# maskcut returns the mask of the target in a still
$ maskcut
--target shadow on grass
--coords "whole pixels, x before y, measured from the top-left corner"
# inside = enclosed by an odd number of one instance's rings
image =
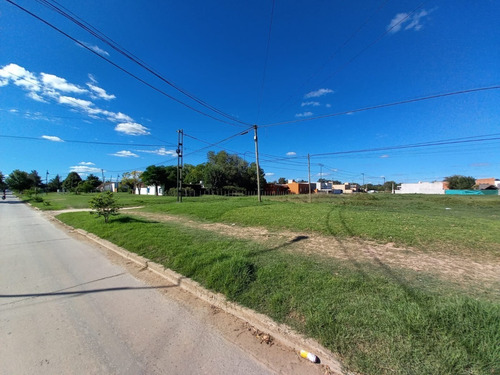
[[[252,251],[249,255],[253,257],[261,254],[276,251],[301,241],[309,238],[310,237],[306,236],[300,235],[302,236],[297,236],[289,241],[286,242],[282,244],[269,249],[257,250]]]
[[[132,223],[153,224],[157,224],[161,222],[157,221],[135,217],[129,216],[116,216],[112,218],[111,217],[109,222],[112,223],[127,224]]]

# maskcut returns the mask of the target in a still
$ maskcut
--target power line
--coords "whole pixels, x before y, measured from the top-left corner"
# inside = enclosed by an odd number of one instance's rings
[[[249,132],[253,127],[251,127],[238,133],[234,134],[219,141],[208,145],[208,146],[202,148],[191,152],[185,155],[186,156],[192,155],[192,154],[200,152],[209,148],[217,145],[231,139],[241,135],[243,135]],[[188,135],[184,133],[184,136],[198,140],[200,140],[192,136]]]
[[[313,117],[305,118],[273,123],[259,126],[262,128],[271,127],[315,120],[344,115],[367,111],[395,106],[428,100],[445,97],[460,95],[477,92],[500,89],[500,84],[495,86],[483,87],[463,90],[427,96],[418,98],[402,100],[400,101],[382,104],[350,110],[328,114]]]
[[[211,105],[190,93],[164,77],[144,62],[125,49],[108,37],[103,33],[73,13],[68,14],[61,8],[68,9],[63,7],[55,1],[51,2],[61,6],[59,9],[56,5],[52,4],[47,0],[36,0],[40,3],[55,11],[74,23],[109,46],[159,79],[176,90],[180,92],[189,98],[203,106],[228,119],[243,124],[247,124],[234,117]]]
[[[5,0],[25,12],[71,40],[75,43],[84,48],[126,74],[147,86],[161,94],[193,111],[217,121],[233,126],[243,126],[213,116],[194,107],[176,98],[150,83],[141,78],[104,56],[94,50],[83,43],[44,19],[16,3],[11,0]],[[239,124],[247,124],[238,120]]]
[[[164,144],[133,144],[127,143],[105,142],[90,141],[72,140],[61,140],[60,144],[61,143],[77,143],[84,144],[107,145],[131,146],[136,147],[161,147],[166,145]],[[0,135],[0,138],[22,139],[29,140],[46,141],[50,141],[48,139],[40,137],[15,136],[9,135]]]

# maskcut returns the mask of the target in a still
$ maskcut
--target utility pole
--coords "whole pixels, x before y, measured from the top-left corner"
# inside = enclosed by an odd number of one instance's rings
[[[48,178],[49,172],[47,169],[46,174],[46,187],[45,185],[46,194],[48,194]]]
[[[257,183],[257,190],[258,202],[261,202],[260,180],[260,169],[259,165],[258,146],[258,142],[257,125],[254,125],[254,135],[255,147],[256,163]]]
[[[104,176],[104,172],[102,168],[101,170],[102,174],[102,177],[103,187],[105,182]]]
[[[176,151],[177,155],[178,155],[177,174],[177,202],[181,203],[182,201],[182,194],[183,172],[183,131],[184,130],[180,129],[177,131],[178,135],[178,147]]]
[[[365,191],[366,193],[366,188],[364,176],[366,175],[363,173],[362,174],[363,180],[363,184],[365,187]]]
[[[308,176],[309,194],[309,203],[313,202],[312,201],[311,185],[311,181],[310,164],[310,156],[309,152],[307,156],[308,160]]]

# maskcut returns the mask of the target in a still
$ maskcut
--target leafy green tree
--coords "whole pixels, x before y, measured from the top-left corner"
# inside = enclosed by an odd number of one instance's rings
[[[184,176],[183,181],[188,184],[198,184],[202,181],[205,182],[205,171],[206,165],[207,164],[203,163],[195,166],[187,164],[184,167]]]
[[[91,174],[86,178],[85,182],[89,184],[92,188],[92,190],[98,189],[97,188],[98,186],[102,184],[101,180],[96,176],[94,174]]]
[[[55,177],[48,182],[48,190],[52,192],[55,192],[61,189],[62,189],[62,187],[63,183],[60,176],[58,175],[55,176]]]
[[[225,151],[221,151],[217,154],[211,151],[207,155],[208,160],[204,169],[204,180],[207,186],[216,189],[220,189],[226,186],[230,186],[243,188],[249,190],[255,189],[257,185],[256,180],[256,167],[254,162],[250,164],[236,154],[231,155]],[[265,185],[264,171],[260,168],[260,174],[261,186]]]
[[[5,181],[10,188],[17,191],[21,192],[21,191],[29,189],[32,185],[32,181],[29,177],[28,173],[27,172],[16,169],[7,177]]]
[[[281,176],[278,180],[278,184],[287,184],[287,182],[288,182],[286,178],[282,177]]]
[[[158,195],[158,187],[163,186],[165,193],[171,188],[177,186],[177,168],[173,166],[159,166],[151,165],[143,172],[141,177],[144,183],[148,185],[155,185],[155,195]]]
[[[108,223],[110,216],[114,215],[118,215],[118,211],[120,207],[114,197],[112,192],[107,191],[97,195],[90,199],[89,204],[90,207],[93,211],[89,213],[97,215],[97,217],[103,216],[105,220],[105,223]]]
[[[130,171],[132,172],[127,172],[123,173],[121,182],[123,186],[127,186],[128,189],[133,191],[135,195],[135,193],[136,189],[141,182],[141,178],[142,172],[138,171]],[[139,195],[140,193],[140,188],[138,191]]]
[[[78,173],[76,172],[70,172],[66,178],[63,182],[63,188],[68,191],[76,191],[77,188],[79,184],[82,180]]]
[[[41,178],[36,170],[32,170],[28,175],[28,177],[31,182],[31,187],[32,187],[36,189],[41,188],[43,185]]]
[[[447,177],[446,176],[445,181],[449,183],[448,184],[449,189],[454,190],[469,190],[474,188],[475,184],[475,178],[470,176],[454,175],[453,176]]]

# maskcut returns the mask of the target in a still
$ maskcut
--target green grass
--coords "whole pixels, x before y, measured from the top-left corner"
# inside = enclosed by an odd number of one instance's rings
[[[179,224],[153,222],[122,215],[112,218],[108,225],[86,213],[68,213],[57,216],[70,225],[85,229],[174,270],[199,282],[212,290],[226,294],[228,298],[287,324],[314,338],[340,356],[349,369],[369,374],[500,374],[500,302],[496,301],[476,298],[428,275],[367,264],[285,253],[280,249],[267,248],[250,241],[230,239],[213,233],[185,227]],[[227,202],[223,199],[205,201],[217,214],[199,202],[200,212],[195,216],[213,220],[230,217],[245,206],[250,210],[273,210],[275,205],[286,204],[296,205],[295,214],[300,215],[314,206],[297,202],[282,202],[268,201],[260,207],[245,199]],[[180,205],[165,205],[171,211],[190,210],[190,202]],[[333,205],[328,201],[316,204],[317,212],[321,204]],[[426,211],[440,211],[433,204]],[[266,215],[254,214],[262,218]]]
[[[21,196],[22,199],[36,207],[43,210],[83,209],[89,207],[89,200],[97,194],[93,193],[82,193],[77,195],[73,193],[54,193],[44,194],[42,193],[37,196],[43,198],[43,202],[37,202],[34,196]],[[118,200],[119,204],[125,207],[146,206],[152,206],[159,204],[172,203],[176,201],[176,198],[171,197],[136,195],[125,193],[115,193],[115,196]]]
[[[386,243],[390,242],[403,246],[413,246],[427,250],[433,250],[437,247],[446,252],[490,253],[500,256],[500,196],[481,197],[396,195],[384,194],[372,195],[362,194],[360,195],[315,197],[312,203],[307,203],[307,197],[288,196],[284,198],[266,199],[260,204],[253,198],[246,197],[240,198],[209,197],[185,199],[182,204],[170,204],[147,206],[146,211],[184,215],[204,220],[254,226],[263,226],[274,229],[287,229],[297,231],[312,231],[343,238],[354,237]]]
[[[125,207],[144,206],[146,211],[186,216],[198,220],[239,224],[249,226],[264,226],[274,230],[286,229],[296,231],[309,231],[342,238],[358,238],[385,243],[393,243],[399,246],[412,246],[423,250],[456,253],[500,255],[500,196],[473,196],[364,194],[333,196],[315,196],[312,203],[307,202],[307,196],[289,196],[273,198],[266,197],[260,205],[254,197],[226,197],[208,196],[193,198],[185,198],[182,204],[177,203],[175,197],[141,196],[118,192],[117,196],[120,204]],[[88,201],[94,194],[60,194],[52,193],[46,196],[41,194],[45,202],[29,202],[41,209],[58,210],[66,208],[88,208]]]

